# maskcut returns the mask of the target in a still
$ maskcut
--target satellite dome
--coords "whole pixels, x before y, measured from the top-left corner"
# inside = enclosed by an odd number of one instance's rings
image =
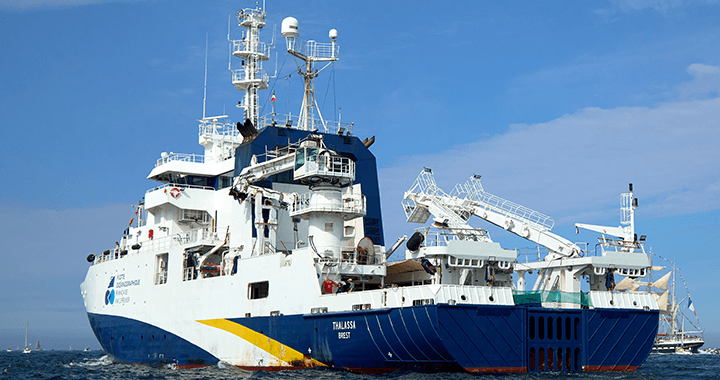
[[[299,36],[299,32],[298,21],[293,17],[287,17],[282,21],[281,26],[281,35],[287,38],[295,38]]]
[[[331,29],[329,32],[329,38],[334,39],[336,39],[338,35],[336,29]]]

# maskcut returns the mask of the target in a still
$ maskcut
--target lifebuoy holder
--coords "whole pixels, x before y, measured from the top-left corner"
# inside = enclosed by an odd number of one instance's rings
[[[176,187],[175,187],[171,189],[169,193],[171,197],[175,198],[179,197],[180,193],[180,190]]]

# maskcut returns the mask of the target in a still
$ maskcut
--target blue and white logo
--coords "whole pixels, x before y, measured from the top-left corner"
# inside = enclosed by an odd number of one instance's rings
[[[105,294],[105,303],[106,305],[110,304],[114,304],[115,298],[115,293],[114,286],[115,276],[112,276],[108,288],[108,289]]]

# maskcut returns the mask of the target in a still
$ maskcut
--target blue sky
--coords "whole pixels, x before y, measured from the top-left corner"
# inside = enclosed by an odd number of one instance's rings
[[[273,1],[267,3],[268,23],[260,38],[269,43],[284,16],[299,19],[301,38],[326,41],[329,28],[338,29],[341,59],[316,82],[317,97],[326,117],[334,120],[339,106],[343,121],[353,121],[355,136],[377,136],[372,149],[378,161],[387,244],[418,226],[405,223],[399,201],[424,165],[433,169],[439,185],[447,191],[473,174],[482,174],[485,190],[555,217],[557,232],[571,240],[594,242],[593,234],[574,235],[573,222],[619,225],[619,195],[631,181],[641,202],[635,217],[638,234],[646,234],[652,251],[677,262],[690,289],[709,346],[720,347],[720,306],[715,302],[720,222],[720,85],[720,5],[717,1],[629,0],[624,1],[392,2],[317,1],[306,7],[295,1]],[[227,114],[238,121],[242,112],[234,106],[242,97],[229,82],[227,37],[228,17],[256,3],[237,1],[0,0],[0,122],[4,135],[0,159],[0,238],[6,271],[0,280],[0,348],[21,346],[25,321],[31,322],[31,340],[40,339],[46,348],[98,347],[87,322],[78,287],[88,267],[84,257],[111,247],[132,216],[132,206],[154,183],[145,179],[162,151],[202,153],[196,137],[202,110],[206,35],[209,42],[207,115]],[[301,89],[294,64],[285,54],[278,29],[278,56],[264,64],[267,71],[279,70],[275,87],[278,112],[298,114]],[[509,248],[530,246],[476,220],[473,225],[489,229],[491,236]],[[233,24],[231,38],[240,37],[240,29]]]

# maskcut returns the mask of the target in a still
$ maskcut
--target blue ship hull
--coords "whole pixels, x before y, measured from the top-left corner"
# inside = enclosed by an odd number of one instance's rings
[[[386,372],[398,369],[418,371],[523,372],[546,371],[635,371],[645,360],[651,351],[658,324],[657,311],[596,309],[566,310],[511,306],[502,307],[440,304],[381,310],[269,317],[233,318],[226,320],[261,334],[307,355],[306,362],[291,363],[293,367],[243,367],[249,369],[279,370],[305,366],[310,359],[325,365],[366,373]],[[125,318],[88,313],[91,326],[103,348],[121,362],[150,364],[157,363],[173,363],[188,367],[218,364],[219,359],[209,352],[176,335],[145,323]]]

